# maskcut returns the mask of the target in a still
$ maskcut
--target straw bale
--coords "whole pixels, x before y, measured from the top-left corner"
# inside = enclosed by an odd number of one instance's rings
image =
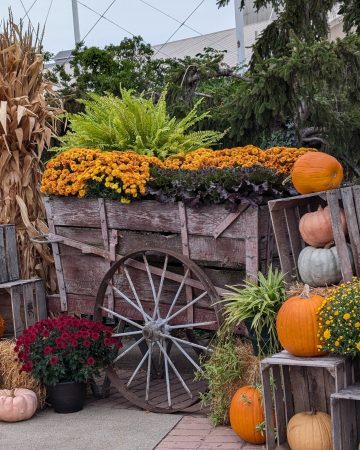
[[[38,398],[38,408],[41,409],[45,406],[46,392],[46,388],[40,384],[30,375],[24,372],[20,372],[21,365],[16,356],[14,349],[15,345],[15,341],[6,339],[0,339],[0,389],[7,389],[24,388],[29,389],[35,392]]]

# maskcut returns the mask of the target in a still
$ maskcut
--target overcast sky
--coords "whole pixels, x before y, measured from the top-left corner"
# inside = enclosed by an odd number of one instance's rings
[[[55,53],[61,50],[70,49],[74,47],[74,41],[71,0],[0,0],[0,12],[2,20],[8,17],[8,10],[10,6],[16,19],[26,16],[23,6],[28,10],[32,6],[29,14],[32,24],[36,27],[39,22],[42,27],[48,14],[45,32],[44,43],[45,50]],[[135,35],[142,35],[145,40],[153,45],[164,43],[178,27],[179,23],[146,5],[140,0],[116,0],[105,16],[111,20]],[[229,6],[219,10],[216,6],[216,0],[205,0],[186,23],[190,27],[203,34],[233,28],[235,24],[233,0]],[[101,19],[85,39],[86,46],[103,46],[110,43],[118,43],[125,37],[131,37],[131,35],[108,21]],[[80,21],[80,33],[82,38],[86,35],[99,18],[97,14],[87,9],[90,8],[102,14],[114,0],[79,0],[78,6]],[[182,22],[200,4],[202,0],[143,0]],[[183,25],[171,40],[176,40],[197,35],[196,33]]]

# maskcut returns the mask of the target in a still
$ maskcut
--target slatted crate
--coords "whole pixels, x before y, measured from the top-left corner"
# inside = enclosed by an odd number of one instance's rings
[[[360,383],[357,383],[339,391],[339,392],[331,395],[332,424],[334,449],[339,450],[356,450],[360,444]]]
[[[274,200],[269,202],[269,209],[281,266],[287,282],[300,280],[297,264],[299,255],[305,244],[299,232],[299,223],[301,216],[308,212],[317,210],[319,206],[329,206],[335,244],[338,252],[343,280],[349,282],[354,275],[360,276],[360,233],[359,229],[360,221],[360,186],[352,186],[318,193],[303,195],[285,199]],[[354,259],[354,271],[349,256],[346,238],[340,223],[340,208],[344,208],[348,229],[349,239]]]
[[[330,413],[331,409],[330,402],[331,394],[336,393],[353,382],[353,371],[351,363],[344,358],[331,356],[307,358],[296,357],[284,351],[260,361],[264,395],[264,403],[266,422],[266,440],[267,450],[272,450],[286,446],[286,427],[291,417],[298,412],[314,410]],[[341,450],[335,447],[334,450]]]
[[[14,225],[0,225],[0,283],[3,283],[19,279],[19,270],[17,253],[16,240],[16,231]]]

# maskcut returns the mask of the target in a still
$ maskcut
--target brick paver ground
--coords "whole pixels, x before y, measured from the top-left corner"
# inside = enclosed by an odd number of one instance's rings
[[[207,417],[202,417],[198,414],[195,416],[184,416],[181,420],[156,447],[156,450],[181,450],[185,449],[208,450],[264,450],[265,446],[253,445],[244,442],[228,427],[223,426],[214,428],[211,425]]]

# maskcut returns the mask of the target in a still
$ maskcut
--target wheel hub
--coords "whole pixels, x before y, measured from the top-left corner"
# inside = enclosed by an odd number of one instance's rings
[[[160,341],[161,325],[154,321],[150,322],[144,326],[143,331],[143,335],[147,341],[153,342]]]

